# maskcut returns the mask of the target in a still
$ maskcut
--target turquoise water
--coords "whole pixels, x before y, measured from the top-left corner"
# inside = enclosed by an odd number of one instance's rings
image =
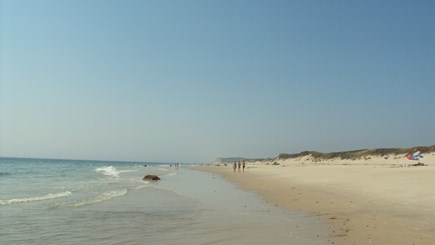
[[[327,239],[325,225],[315,218],[280,210],[264,202],[255,194],[241,190],[219,177],[212,174],[190,170],[184,166],[179,168],[166,164],[90,161],[0,158],[0,244],[248,244],[260,244],[274,242],[274,244],[324,244]],[[158,174],[162,179],[156,183],[141,180],[145,174]]]

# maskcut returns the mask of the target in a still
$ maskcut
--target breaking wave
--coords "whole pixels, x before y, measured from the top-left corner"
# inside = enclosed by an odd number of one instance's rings
[[[118,172],[123,173],[136,172],[139,170],[135,169],[133,170],[121,170]]]
[[[7,205],[24,203],[37,201],[41,201],[55,199],[70,196],[72,193],[69,191],[64,191],[66,192],[61,192],[52,194],[48,194],[43,196],[33,197],[27,198],[23,198],[4,200],[0,200],[0,205]]]
[[[115,167],[111,166],[103,166],[105,167],[96,168],[95,171],[104,175],[114,177],[119,177],[120,171],[118,171]]]
[[[125,189],[121,189],[123,190],[114,190],[105,192],[99,195],[94,198],[82,201],[69,205],[63,205],[61,206],[77,207],[93,204],[109,200],[113,198],[119,197],[124,195],[127,194],[128,191]]]

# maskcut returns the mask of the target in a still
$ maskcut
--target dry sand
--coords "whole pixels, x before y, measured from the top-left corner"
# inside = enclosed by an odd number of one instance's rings
[[[320,217],[327,221],[331,228],[330,238],[338,244],[435,244],[435,154],[427,154],[422,161],[429,166],[405,166],[414,163],[401,156],[393,156],[378,158],[374,157],[367,160],[332,160],[325,162],[314,162],[307,158],[279,161],[274,165],[269,162],[248,163],[246,171],[233,173],[231,166],[215,166],[201,167],[202,170],[218,173],[246,189],[258,192],[263,196],[265,200],[276,205]]]

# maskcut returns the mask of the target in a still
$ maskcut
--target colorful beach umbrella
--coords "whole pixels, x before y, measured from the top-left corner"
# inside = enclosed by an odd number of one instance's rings
[[[424,155],[418,154],[417,155],[413,155],[407,156],[407,159],[410,160],[418,160],[424,157],[422,156]]]

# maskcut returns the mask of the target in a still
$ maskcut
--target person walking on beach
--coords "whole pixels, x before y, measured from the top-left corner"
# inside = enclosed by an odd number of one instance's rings
[[[233,168],[234,174],[236,172],[237,164],[237,163],[235,160],[233,164]]]
[[[242,162],[238,161],[238,172],[240,172],[241,168],[241,163]]]
[[[242,163],[243,173],[245,168],[246,164],[245,166],[245,162],[244,159]]]

